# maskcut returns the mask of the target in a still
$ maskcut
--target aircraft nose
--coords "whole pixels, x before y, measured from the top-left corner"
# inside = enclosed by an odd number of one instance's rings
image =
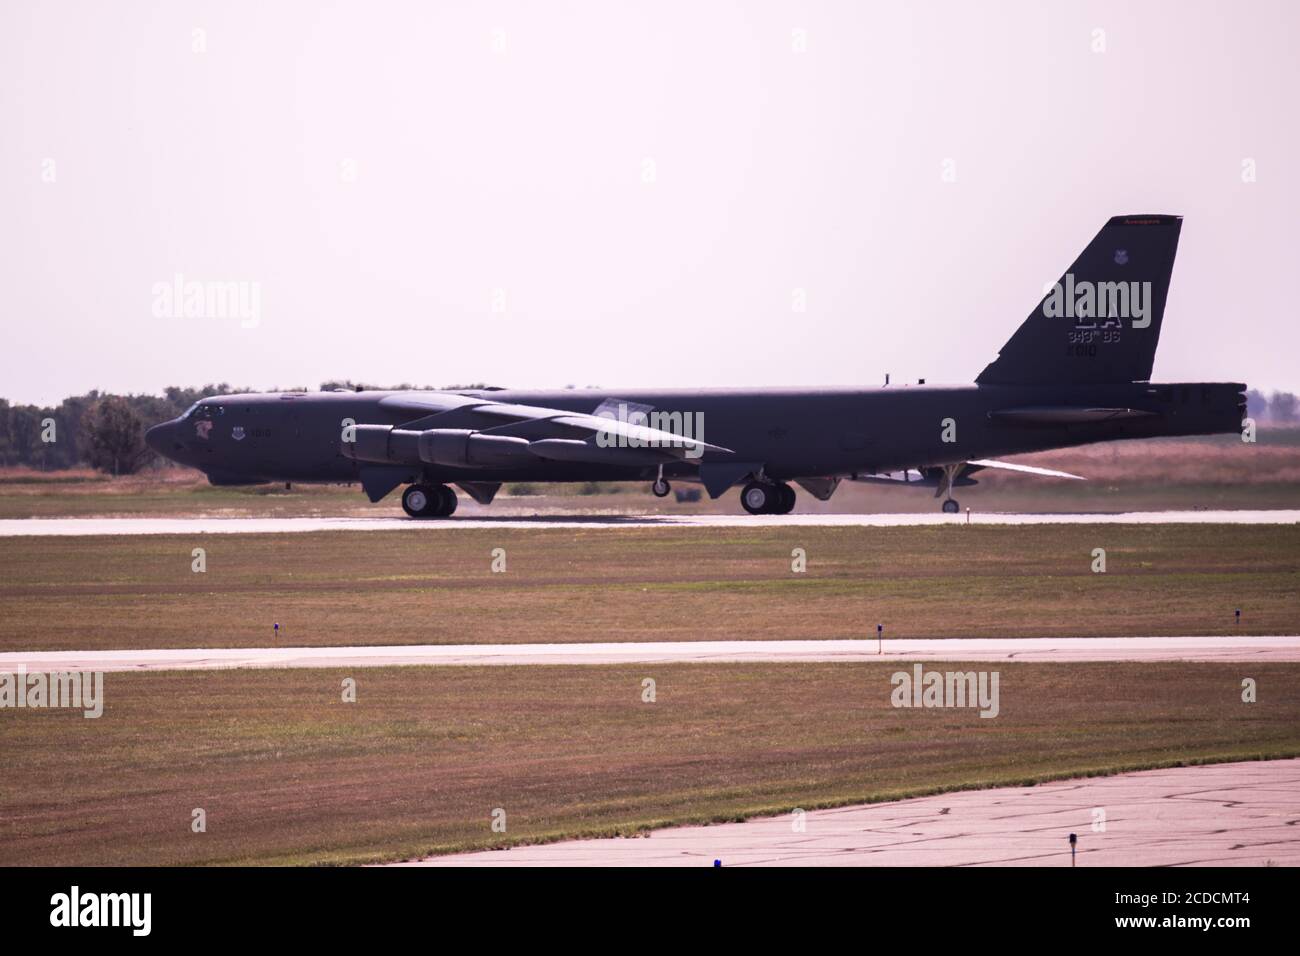
[[[148,447],[157,453],[166,456],[169,450],[168,443],[173,430],[173,422],[166,422],[154,426],[146,431],[145,440]]]

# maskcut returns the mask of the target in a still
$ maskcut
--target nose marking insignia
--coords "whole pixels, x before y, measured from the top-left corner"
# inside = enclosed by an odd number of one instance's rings
[[[1116,249],[1114,255],[1114,261],[1116,264],[1123,265],[1127,263],[1129,258],[1127,250],[1122,248],[1120,249]]]
[[[245,432],[243,426],[236,426],[232,428],[232,437],[237,441],[243,440],[245,436]]]

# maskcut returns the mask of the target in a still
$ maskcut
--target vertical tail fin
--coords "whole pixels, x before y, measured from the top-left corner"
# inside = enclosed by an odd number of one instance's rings
[[[1150,380],[1182,221],[1181,216],[1157,215],[1116,216],[1107,223],[976,380],[976,384],[1114,384]]]

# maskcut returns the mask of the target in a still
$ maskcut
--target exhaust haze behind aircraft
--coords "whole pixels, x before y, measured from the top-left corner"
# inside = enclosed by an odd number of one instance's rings
[[[272,482],[360,482],[372,502],[405,484],[402,505],[411,517],[446,517],[457,508],[453,484],[486,505],[504,482],[651,481],[654,494],[667,496],[672,480],[701,483],[712,498],[742,484],[741,505],[751,514],[786,514],[795,506],[794,484],[827,501],[843,479],[932,486],[946,513],[960,510],[951,492],[988,467],[1066,478],[1078,476],[997,461],[997,457],[1119,439],[1238,432],[1245,414],[1245,385],[1236,383],[1150,383],[1182,221],[1177,215],[1136,215],[1111,218],[970,386],[915,385],[860,389],[556,390],[379,391],[229,395],[204,399],[178,418],[148,430],[149,447],[176,462],[200,469],[218,486]]]

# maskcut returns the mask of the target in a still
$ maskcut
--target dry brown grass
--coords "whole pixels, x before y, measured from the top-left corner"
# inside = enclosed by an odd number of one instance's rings
[[[1300,484],[1300,442],[1258,443],[1250,446],[1236,439],[1215,438],[1143,442],[1116,442],[1020,456],[1010,460],[1082,474],[1096,483],[1161,486],[1195,483],[1200,484],[1239,485]],[[985,472],[980,478],[992,485],[1025,484],[1032,480],[1027,476]]]
[[[890,637],[1094,636],[1219,634],[1234,631],[1233,609],[1243,608],[1242,633],[1300,633],[1300,526],[1125,525],[955,526],[909,528],[494,529],[244,535],[0,539],[0,650],[253,646],[274,645],[272,623],[281,623],[280,644],[301,645],[829,638],[863,637],[883,622]],[[1091,573],[1092,549],[1107,549],[1107,574]],[[207,549],[207,573],[191,572],[191,550]],[[806,550],[808,572],[791,573],[791,550]],[[491,573],[491,551],[505,548],[508,572]]]
[[[1003,665],[1000,717],[982,720],[974,710],[895,710],[889,703],[891,664],[675,665],[640,667],[391,668],[349,672],[323,670],[107,674],[105,714],[97,721],[63,710],[0,713],[6,771],[0,778],[0,865],[360,862],[579,835],[632,833],[669,823],[716,821],[789,810],[1184,763],[1289,756],[1300,753],[1300,665]],[[1260,704],[1242,704],[1239,681],[1247,673],[1260,683]],[[347,675],[358,679],[358,703],[342,704],[339,683]],[[491,833],[490,813],[499,806],[507,811],[508,834]],[[641,679],[657,679],[657,702],[641,702]],[[191,833],[191,812],[206,809],[208,833]]]
[[[57,470],[49,470],[24,466],[0,466],[0,486],[28,484],[51,484],[92,481],[108,484],[114,481],[110,476],[90,468],[80,468]],[[131,481],[131,478],[125,477],[117,480],[123,482]]]

